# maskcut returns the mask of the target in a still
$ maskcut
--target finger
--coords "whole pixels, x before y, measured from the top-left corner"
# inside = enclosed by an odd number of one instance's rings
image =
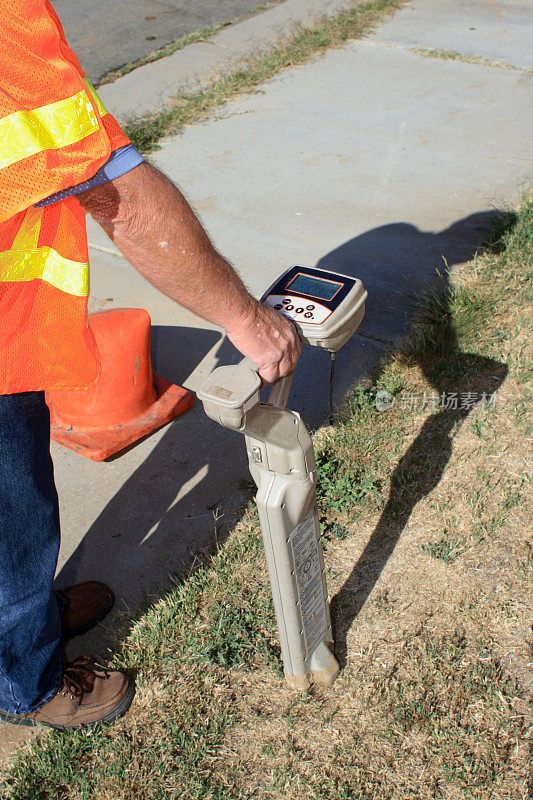
[[[260,369],[258,374],[262,381],[262,385],[265,386],[273,382],[279,378],[279,372],[276,365],[269,365]]]
[[[296,364],[296,358],[291,358],[288,356],[284,356],[280,361],[277,366],[278,370],[278,378],[284,377],[294,371]]]

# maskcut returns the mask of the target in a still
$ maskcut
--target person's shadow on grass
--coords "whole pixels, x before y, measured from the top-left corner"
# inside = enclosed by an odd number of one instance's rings
[[[412,512],[420,500],[428,495],[439,483],[451,455],[454,436],[478,401],[487,404],[494,402],[493,394],[502,384],[507,374],[506,365],[492,359],[460,351],[450,309],[451,289],[445,286],[432,300],[422,301],[421,341],[407,351],[406,358],[409,364],[418,364],[424,377],[435,390],[426,400],[434,411],[425,421],[418,435],[399,461],[392,474],[388,499],[378,522],[363,552],[341,588],[330,603],[335,636],[336,655],[342,667],[347,661],[347,635],[354,621],[371,593],[409,520]],[[437,557],[454,558],[454,549],[459,543],[447,538],[444,531],[441,540],[433,544]],[[413,399],[420,404],[421,398],[414,393]],[[407,407],[411,396],[406,395],[404,402]]]
[[[186,580],[203,549],[202,561],[209,557],[213,543],[213,506],[222,504],[229,524],[238,518],[244,495],[231,484],[248,472],[240,438],[207,419],[198,404],[187,419],[167,429],[145,459],[102,510],[57,576],[58,586],[96,578],[111,583],[120,601],[135,610],[127,618],[137,618],[146,603],[164,595],[173,584],[172,574]],[[409,328],[410,315],[402,300],[402,292],[408,288],[420,293],[435,280],[435,271],[444,259],[451,266],[471,259],[498,214],[490,211],[474,214],[437,233],[421,231],[408,223],[393,223],[358,235],[321,258],[317,265],[360,277],[369,292],[367,314],[360,331],[343,349],[337,364],[337,399],[343,396]],[[450,412],[427,422],[418,439],[398,464],[389,502],[367,550],[333,604],[340,652],[345,651],[345,634],[383,568],[416,502],[438,482],[450,453],[449,432],[464,414]],[[155,330],[154,368],[168,379],[180,383],[196,363],[188,363],[213,344],[212,333],[168,327]],[[309,425],[321,424],[327,411],[327,354],[309,347],[307,364],[297,373],[291,400]],[[130,623],[121,624],[114,633],[118,611],[104,638],[101,629],[88,634],[83,646],[90,650],[120,643]],[[412,471],[425,452],[424,441],[435,451],[432,468],[413,481]],[[217,357],[221,363],[229,363],[232,357],[221,343]],[[216,546],[221,546],[231,524],[219,530]],[[413,485],[409,493],[399,485],[407,480]],[[180,490],[192,479],[194,484],[186,493]],[[406,506],[403,512],[394,511],[400,501]],[[504,373],[487,367],[489,373],[497,375]],[[455,381],[466,392],[466,382]],[[228,487],[220,500],[221,485]]]

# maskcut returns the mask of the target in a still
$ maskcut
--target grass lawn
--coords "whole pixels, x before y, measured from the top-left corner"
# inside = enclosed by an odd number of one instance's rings
[[[416,322],[407,343],[349,395],[336,423],[315,433],[320,482],[319,498],[340,676],[331,688],[315,687],[305,694],[289,689],[283,679],[260,533],[252,500],[226,544],[135,622],[111,662],[137,671],[139,691],[130,713],[114,725],[64,734],[43,731],[0,777],[2,800],[240,800],[399,800],[419,798],[525,800],[533,786],[528,780],[528,699],[532,690],[530,597],[532,560],[530,371],[533,202],[526,199],[516,213],[506,214],[476,259],[458,268],[443,290],[416,300]],[[375,410],[378,391],[395,401],[387,411]]]

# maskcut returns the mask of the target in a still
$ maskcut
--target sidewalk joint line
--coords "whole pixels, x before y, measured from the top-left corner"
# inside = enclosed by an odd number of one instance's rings
[[[377,336],[369,334],[362,333],[361,331],[356,331],[355,335],[360,337],[366,339],[380,343],[386,345],[390,347],[395,347],[397,342]]]
[[[125,256],[121,252],[109,247],[88,242],[88,247],[106,254],[114,256],[123,260],[126,260]]]

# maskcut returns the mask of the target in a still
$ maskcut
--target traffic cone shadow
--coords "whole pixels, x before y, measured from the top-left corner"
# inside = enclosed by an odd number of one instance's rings
[[[193,396],[189,391],[153,374],[150,355],[151,319],[145,309],[124,308],[94,313],[89,316],[89,324],[95,338],[102,365],[101,377],[93,388],[83,391],[48,391],[45,396],[51,412],[51,436],[54,441],[95,461],[102,461],[132,444],[170,421],[193,405]]]

